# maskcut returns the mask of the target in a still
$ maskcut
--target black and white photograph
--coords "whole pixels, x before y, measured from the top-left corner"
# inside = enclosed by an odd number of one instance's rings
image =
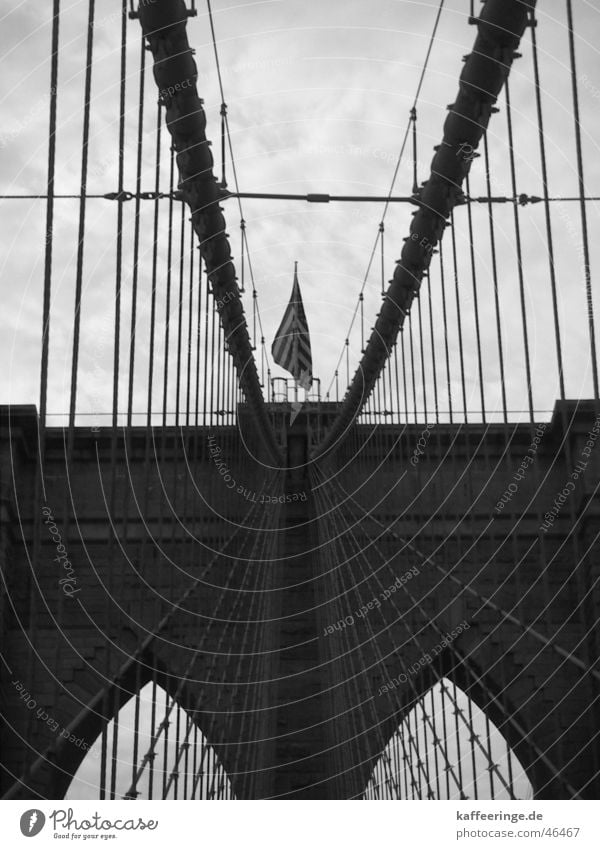
[[[120,846],[204,845],[269,847],[420,845],[596,847],[600,764],[600,6],[584,0],[0,0],[0,825],[6,847],[120,839]],[[190,804],[210,801],[242,802],[233,808]]]

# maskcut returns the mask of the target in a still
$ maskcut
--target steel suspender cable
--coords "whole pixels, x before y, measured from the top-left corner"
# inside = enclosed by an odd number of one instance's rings
[[[420,207],[414,216],[410,231],[370,339],[338,414],[325,438],[313,452],[313,457],[327,452],[347,434],[348,428],[371,393],[400,328],[404,322],[434,250],[441,238],[447,219],[455,205],[462,200],[461,186],[470,169],[472,159],[464,157],[465,143],[471,152],[477,146],[488,124],[493,107],[511,67],[515,52],[528,21],[529,8],[535,1],[525,4],[519,0],[487,0],[478,19],[478,35],[472,52],[467,59],[461,74],[459,92],[445,123],[442,143],[438,148],[432,163],[431,174],[420,195]]]
[[[71,361],[71,376],[66,450],[65,451],[65,472],[68,485],[64,488],[62,510],[64,539],[68,546],[71,541],[71,516],[76,506],[70,502],[73,496],[70,479],[72,471],[75,431],[75,425],[81,318],[81,306],[83,282],[84,247],[86,218],[86,200],[83,193],[87,182],[92,68],[95,0],[89,0],[84,93],[81,163],[80,182],[82,195],[79,206],[75,291],[73,323],[73,337]],[[64,593],[59,591],[57,599],[57,610],[55,624],[59,632],[63,634],[63,621]],[[55,652],[55,669],[59,668],[60,649],[64,647],[61,641],[57,640]],[[58,700],[59,690],[64,684],[56,680],[54,698]]]
[[[140,41],[140,72],[138,114],[137,157],[136,166],[136,193],[134,231],[132,293],[129,351],[129,372],[127,410],[127,425],[131,427],[132,419],[135,366],[135,352],[137,332],[137,300],[139,269],[140,225],[141,201],[140,197],[142,176],[143,148],[145,61],[145,47],[143,37]]]
[[[50,87],[49,98],[49,125],[47,172],[47,195],[44,246],[44,269],[39,401],[40,409],[37,424],[37,445],[38,461],[35,474],[34,495],[36,505],[47,502],[45,479],[46,430],[50,325],[50,311],[52,287],[53,228],[54,222],[54,190],[56,170],[58,71],[60,15],[60,0],[54,0],[52,18]],[[31,575],[27,630],[28,647],[27,666],[28,680],[33,684],[35,680],[35,643],[37,627],[38,594],[44,599],[39,583],[38,575],[41,553],[41,511],[35,510],[33,526],[33,548],[30,566]],[[28,711],[26,733],[29,737],[34,718],[33,711]],[[27,767],[27,749],[23,748],[22,770]]]
[[[585,184],[584,175],[578,88],[576,65],[572,0],[567,0],[567,9],[568,31],[573,106],[574,127],[577,159],[577,169],[579,188],[581,225],[583,241],[585,284],[589,337],[594,396],[597,415],[600,411],[600,388],[599,383],[595,325],[592,288],[588,224],[587,219],[587,210],[585,202]]]
[[[242,244],[245,248],[252,288],[253,298],[253,307],[259,326],[261,337],[261,344],[267,364],[267,369],[270,369],[268,350],[265,346],[264,334],[258,300],[252,263],[248,245],[247,229],[241,199],[244,193],[240,193],[235,159],[229,126],[227,107],[225,103],[224,88],[219,57],[211,1],[207,0],[207,4],[213,49],[221,98],[222,158],[222,188],[226,189],[225,174],[225,133],[228,147],[240,218],[240,225],[242,236]],[[241,287],[239,292],[244,293],[244,254],[242,253]],[[254,347],[256,347],[256,331],[254,337]],[[261,382],[264,388],[265,382],[263,375]]]
[[[445,1],[440,0],[426,54],[421,71],[409,117],[398,156],[388,193],[385,202],[378,230],[363,279],[359,295],[346,335],[349,338],[356,319],[360,301],[365,289],[380,238],[382,242],[382,277],[383,275],[383,234],[384,224],[407,143],[411,134],[411,127],[413,131],[414,179],[416,179],[416,108],[424,81]],[[342,348],[336,367],[338,371],[345,350]],[[326,392],[330,393],[333,383],[333,377]],[[384,291],[382,287],[382,296]]]
[[[205,112],[196,90],[196,68],[186,35],[187,12],[183,0],[172,2],[158,0],[153,4],[140,4],[139,15],[144,34],[148,40],[155,60],[154,73],[158,88],[163,92],[175,91],[165,97],[167,127],[173,139],[181,178],[180,187],[184,198],[191,208],[194,227],[199,238],[202,253],[245,400],[252,413],[256,429],[271,459],[278,464],[282,459],[265,406],[251,347],[225,228],[225,222],[219,207],[220,192],[212,170],[213,162],[205,133]],[[180,83],[184,80],[189,84],[182,91]]]

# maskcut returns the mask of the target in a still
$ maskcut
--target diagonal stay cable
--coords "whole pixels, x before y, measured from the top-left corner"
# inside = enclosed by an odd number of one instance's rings
[[[347,434],[348,428],[366,403],[388,358],[427,270],[453,208],[463,200],[462,184],[470,170],[473,154],[487,128],[495,103],[507,77],[536,0],[486,0],[477,22],[478,34],[472,51],[466,60],[459,81],[459,91],[444,124],[443,138],[432,161],[430,177],[421,190],[418,209],[411,223],[409,236],[406,240],[372,332],[354,376],[335,419],[325,437],[313,452],[312,457],[326,453]]]
[[[191,207],[193,227],[200,241],[200,249],[212,287],[228,347],[237,371],[240,386],[260,437],[274,463],[281,463],[280,450],[267,412],[239,291],[223,214],[219,205],[221,191],[213,171],[213,158],[205,131],[206,115],[196,87],[197,69],[187,37],[187,9],[183,0],[155,0],[154,4],[139,4],[139,19],[154,59],[154,75],[166,112],[166,124],[173,141],[180,177],[179,184],[183,199]]]
[[[378,245],[382,236],[382,228],[390,205],[397,178],[416,113],[416,109],[427,70],[445,1],[440,0],[432,32],[429,41],[428,46],[411,109],[390,185],[385,202],[378,231],[373,245],[355,308],[345,338],[349,337],[355,323],[360,304],[368,279]],[[343,358],[346,345],[344,344],[334,371],[338,371]],[[335,377],[332,377],[326,393],[331,391]]]
[[[246,219],[243,212],[236,165],[231,137],[222,76],[211,2],[207,0],[207,6],[214,54],[221,100],[221,112],[225,128],[238,206],[241,222],[245,223]],[[252,261],[249,249],[247,232],[244,225],[242,238],[245,245],[252,290],[259,327],[261,340],[265,339],[260,311]],[[268,351],[265,347],[265,354],[268,366],[270,369]]]
[[[240,524],[228,539],[224,548],[219,552],[215,552],[197,576],[173,603],[159,621],[155,628],[148,632],[135,651],[131,653],[119,668],[112,679],[106,679],[106,686],[91,699],[81,710],[67,726],[70,735],[80,727],[80,723],[91,713],[105,719],[102,709],[106,693],[113,688],[121,688],[131,669],[138,664],[150,669],[151,663],[148,659],[153,643],[158,639],[177,614],[184,610],[184,604],[202,583],[205,577],[243,531],[244,535],[241,545],[245,544],[250,532],[252,518],[258,511],[260,502],[254,502],[249,508]],[[30,783],[35,775],[49,763],[56,764],[59,760],[60,751],[67,745],[68,739],[61,736],[47,748],[15,782],[2,797],[3,800],[17,798],[22,786]]]

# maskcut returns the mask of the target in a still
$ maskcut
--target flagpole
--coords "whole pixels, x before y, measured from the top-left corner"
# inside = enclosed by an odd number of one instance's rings
[[[304,388],[305,398],[312,381],[312,362],[309,331],[303,306],[297,272],[299,262],[294,260],[294,279],[291,297],[272,345],[272,350],[274,361],[292,375],[294,382],[291,422],[292,426],[303,405],[299,400],[299,387]],[[287,383],[289,398],[289,377]]]

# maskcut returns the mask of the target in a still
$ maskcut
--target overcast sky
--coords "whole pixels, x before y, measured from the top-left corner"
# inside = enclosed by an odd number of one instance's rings
[[[384,194],[388,192],[438,7],[438,0],[360,0],[232,2],[214,0],[215,25],[241,191],[358,194]],[[244,201],[244,213],[268,349],[290,294],[294,260],[299,261],[299,274],[312,339],[314,372],[328,387],[354,310],[382,213],[382,204],[316,206],[290,202]],[[44,193],[46,185],[50,72],[51,2],[0,0],[0,69],[1,77],[0,172],[3,194]],[[0,318],[0,403],[38,403],[46,204],[38,200],[0,200],[2,299]],[[101,414],[110,411],[117,204],[90,199],[87,211],[78,410]],[[564,0],[539,3],[539,43],[551,195],[573,196],[577,181]],[[119,36],[119,0],[97,0],[88,192],[103,194],[117,189]],[[469,0],[446,0],[418,107],[418,179],[424,180],[450,104],[455,98],[463,58],[477,34],[468,24]],[[553,205],[561,325],[566,365],[567,396],[585,397],[591,394],[586,306],[577,204]],[[63,0],[60,39],[56,192],[77,193],[79,185],[87,2]],[[522,209],[526,296],[537,410],[548,411],[558,394],[543,206]],[[63,414],[68,405],[77,240],[77,200],[56,200],[48,411]],[[575,0],[577,53],[587,193],[600,196],[600,65],[596,46],[600,12],[587,0]],[[499,278],[510,408],[522,409],[526,402],[518,283],[511,207],[497,207]],[[542,194],[530,42],[527,32],[511,77],[519,193]],[[488,404],[498,404],[499,388],[486,209],[477,206],[473,211]],[[199,15],[189,21],[188,38],[196,51],[199,95],[205,99],[208,135],[218,152],[220,98],[205,6],[198,0]],[[142,216],[136,408],[143,409],[148,358],[147,337],[152,246],[152,203],[144,202]],[[125,188],[134,191],[140,44],[139,21],[128,22]],[[473,312],[465,208],[456,211],[470,405],[477,405]],[[490,128],[495,194],[510,194],[503,97]],[[391,276],[410,223],[411,207],[395,204],[386,217],[386,280]],[[143,190],[153,189],[156,91],[151,74],[146,75]],[[124,207],[123,358],[125,366],[131,301],[133,202]],[[381,299],[378,261],[365,288],[366,331],[372,326]],[[598,204],[588,204],[594,290],[600,260]],[[163,319],[166,266],[166,203],[162,201],[158,319]],[[234,256],[239,257],[239,213],[230,200],[224,205]],[[413,162],[408,148],[396,184],[396,194],[411,194]],[[480,159],[472,169],[472,194],[485,194]],[[451,358],[455,367],[458,353],[453,307],[449,305]],[[350,339],[351,371],[360,357],[358,326]],[[438,300],[435,346],[441,370],[443,344]],[[437,272],[432,278],[432,296],[440,296]],[[452,391],[459,395],[458,373],[454,371]],[[249,293],[244,296],[246,312],[252,314]],[[165,355],[158,340],[157,361]],[[127,394],[122,380],[121,407]]]
[[[384,0],[322,3],[279,0],[233,4],[220,0],[213,3],[225,92],[241,191],[384,194],[388,191],[438,6],[438,1]],[[382,204],[332,204],[325,206],[276,201],[244,201],[244,213],[268,349],[290,293],[294,259],[299,261],[299,275],[312,337],[314,373],[328,386],[353,312],[382,212]],[[3,122],[0,129],[2,192],[44,193],[46,175],[51,3],[2,2],[1,53]],[[4,200],[0,202],[3,235],[2,386],[2,402],[38,403],[45,210],[44,201]],[[79,410],[109,412],[117,204],[91,199],[87,207]],[[564,2],[539,3],[539,41],[551,195],[574,195],[577,183]],[[92,89],[93,98],[88,189],[91,194],[117,190],[119,2],[97,0]],[[418,107],[419,180],[424,180],[463,64],[477,32],[467,22],[469,0],[446,0]],[[589,350],[577,204],[553,206],[561,319],[569,396],[590,396]],[[527,305],[537,409],[550,409],[558,393],[542,204],[522,209]],[[56,192],[78,192],[87,2],[62,2]],[[77,201],[57,200],[54,246],[49,412],[63,412],[67,406],[77,239]],[[600,195],[600,161],[597,155],[600,65],[596,48],[590,43],[600,15],[590,2],[576,2],[577,53],[588,195]],[[525,406],[523,354],[511,207],[497,207],[500,285],[508,371],[512,384],[508,407]],[[519,192],[541,194],[530,41],[527,32],[511,77]],[[199,1],[199,14],[188,23],[189,41],[196,51],[199,95],[204,98],[215,159],[219,159],[219,96],[206,9]],[[482,327],[489,338],[484,354],[490,406],[499,400],[498,368],[491,330],[494,318],[485,208],[476,207],[474,213]],[[126,189],[134,190],[140,43],[139,21],[128,22]],[[147,360],[152,204],[146,200],[142,213],[138,361],[141,409]],[[466,356],[474,357],[474,329],[468,245],[465,238],[466,208],[456,211]],[[507,165],[506,116],[502,97],[490,128],[495,194],[510,193]],[[393,205],[386,219],[386,279],[390,279],[410,223],[411,206]],[[156,91],[151,74],[146,75],[143,190],[153,189]],[[129,328],[134,207],[125,204],[123,326]],[[380,301],[379,265],[376,261],[365,291],[366,332],[372,326]],[[231,200],[224,205],[234,256],[239,257],[239,212]],[[413,178],[410,147],[396,183],[396,194],[409,195]],[[597,204],[589,204],[593,276],[600,260],[595,233],[600,223]],[[481,159],[472,167],[472,194],[484,194]],[[350,340],[351,372],[360,356],[360,337],[355,331]],[[166,240],[158,247],[163,262],[158,297],[164,303]],[[441,325],[436,317],[436,341],[441,369]],[[457,357],[456,332],[451,330],[450,355]],[[251,298],[245,294],[245,309],[251,315]],[[475,381],[468,390],[477,405]]]

